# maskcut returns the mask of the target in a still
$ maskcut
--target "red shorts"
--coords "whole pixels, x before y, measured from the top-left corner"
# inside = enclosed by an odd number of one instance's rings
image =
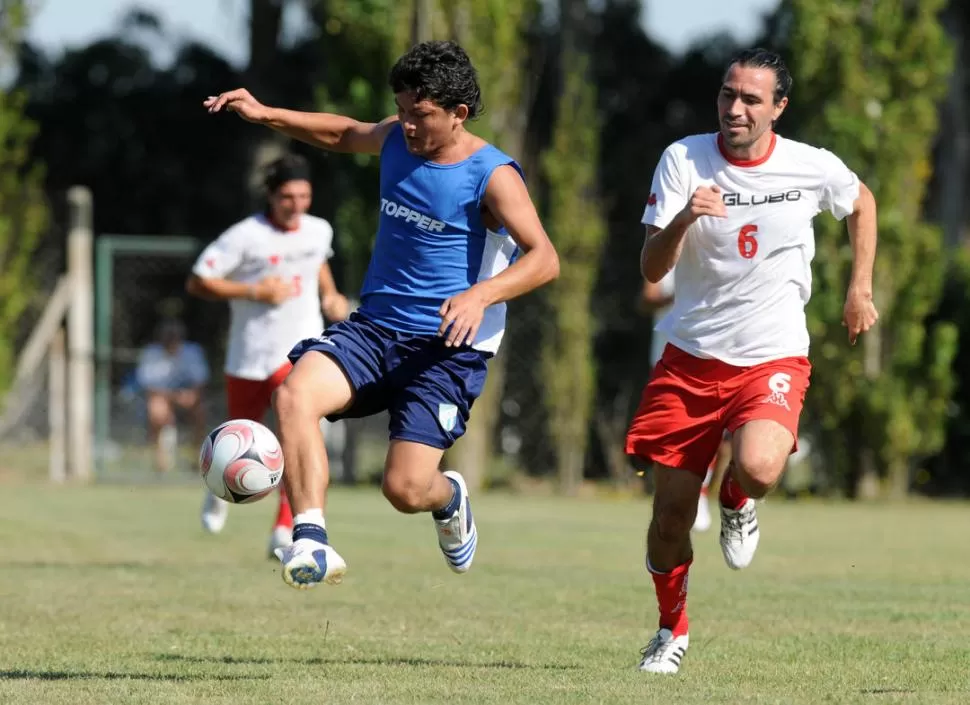
[[[703,476],[715,455],[724,431],[732,433],[748,421],[768,419],[782,424],[797,439],[798,422],[811,372],[811,365],[806,357],[789,357],[749,367],[736,367],[718,360],[698,358],[668,344],[643,392],[639,406],[627,434],[626,453],[664,466],[688,470]]]
[[[284,380],[292,368],[292,364],[287,362],[273,373],[267,380],[252,380],[226,375],[227,410],[229,419],[245,419],[262,422],[263,418],[270,407],[272,394],[275,390]]]

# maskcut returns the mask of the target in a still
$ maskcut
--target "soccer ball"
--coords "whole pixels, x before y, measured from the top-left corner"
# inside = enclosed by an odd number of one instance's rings
[[[259,500],[272,492],[280,482],[284,468],[284,460],[280,444],[274,433],[262,424],[246,419],[228,420],[210,432],[204,440],[200,453],[200,467],[205,484],[215,496],[232,503],[250,503]]]

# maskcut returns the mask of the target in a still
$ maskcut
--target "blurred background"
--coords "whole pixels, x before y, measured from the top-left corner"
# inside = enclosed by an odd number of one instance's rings
[[[227,306],[189,298],[182,287],[200,248],[259,205],[260,167],[287,150],[307,155],[314,168],[314,212],[335,227],[334,273],[340,289],[354,295],[362,279],[377,222],[377,158],[326,154],[226,115],[210,116],[200,107],[204,97],[243,85],[269,105],[336,112],[375,121],[395,112],[385,76],[398,55],[416,40],[454,38],[464,45],[479,70],[487,111],[471,128],[519,159],[563,263],[557,283],[510,305],[509,333],[467,434],[446,458],[477,486],[538,487],[573,494],[601,487],[642,490],[623,452],[623,436],[647,376],[652,320],[639,306],[641,217],[656,160],[671,140],[716,129],[714,101],[726,60],[739,48],[758,45],[781,51],[793,72],[795,90],[778,132],[835,151],[873,189],[880,206],[880,238],[875,287],[881,323],[850,348],[840,317],[852,254],[844,227],[824,214],[816,220],[815,294],[809,308],[814,373],[803,421],[802,447],[780,492],[871,498],[911,495],[962,496],[970,492],[970,254],[967,249],[970,185],[970,85],[967,68],[970,4],[959,0],[557,0],[85,0],[0,0],[0,476],[49,475],[52,480],[154,481],[146,453],[144,406],[132,377],[139,353],[164,317],[184,320],[188,339],[202,345],[213,373],[205,396],[211,426],[225,418],[221,371],[228,319]],[[367,482],[379,475],[386,439],[385,418],[348,425],[334,442],[344,482]],[[181,481],[192,480],[194,448],[185,446]]]

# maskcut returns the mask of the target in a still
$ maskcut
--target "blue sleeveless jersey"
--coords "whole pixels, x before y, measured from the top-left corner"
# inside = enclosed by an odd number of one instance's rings
[[[421,335],[436,335],[442,320],[438,312],[444,300],[466,290],[477,282],[495,276],[512,262],[518,248],[504,229],[498,232],[490,231],[483,222],[481,207],[488,179],[498,166],[511,165],[522,174],[521,168],[513,159],[491,145],[486,145],[463,161],[453,164],[438,164],[411,154],[407,149],[402,128],[396,124],[385,140],[380,157],[380,213],[376,242],[362,289],[359,313],[367,319],[392,330]],[[505,330],[505,303],[488,307],[473,348],[495,353]]]

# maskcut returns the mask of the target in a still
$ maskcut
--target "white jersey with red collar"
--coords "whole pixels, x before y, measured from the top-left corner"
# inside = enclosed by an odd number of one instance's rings
[[[726,206],[727,218],[703,216],[688,228],[676,270],[674,305],[656,327],[673,345],[697,357],[718,359],[729,364],[744,367],[787,357],[808,355],[809,341],[804,310],[811,293],[811,264],[815,251],[812,218],[824,209],[840,220],[851,213],[861,185],[857,176],[833,153],[772,134],[772,145],[766,157],[749,163],[730,159],[720,149],[717,133],[690,136],[667,147],[654,174],[650,196],[641,222],[663,229],[682,210],[697,187],[718,185]]]
[[[253,380],[266,380],[287,361],[287,355],[294,345],[302,339],[319,335],[323,329],[319,288],[319,269],[332,255],[333,229],[325,219],[303,214],[297,228],[290,231],[279,230],[262,214],[255,214],[230,227],[203,251],[193,267],[193,273],[202,278],[222,278],[253,284],[267,277],[276,276],[290,282],[296,294],[277,306],[241,299],[230,300],[231,322],[224,372],[235,377]]]

